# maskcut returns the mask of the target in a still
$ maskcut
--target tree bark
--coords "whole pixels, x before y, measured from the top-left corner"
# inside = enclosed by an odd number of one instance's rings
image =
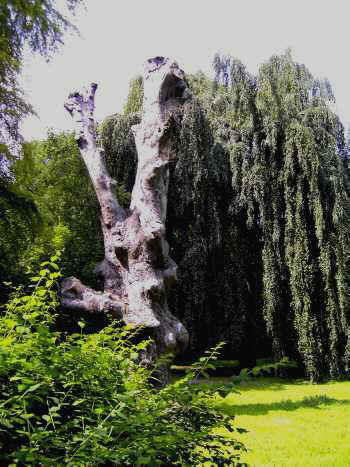
[[[98,147],[94,117],[94,99],[97,85],[93,84],[82,93],[76,92],[70,95],[65,107],[75,122],[76,139],[97,195],[101,211],[101,224],[104,237],[105,255],[104,261],[97,266],[96,271],[104,275],[104,292],[96,292],[73,277],[64,279],[61,290],[61,302],[64,307],[95,312],[109,313],[121,319],[127,324],[148,328],[154,341],[152,350],[142,358],[147,361],[167,352],[179,353],[188,344],[188,333],[180,321],[170,313],[167,300],[167,292],[176,280],[177,265],[169,255],[169,248],[165,235],[165,227],[169,173],[168,167],[171,159],[171,153],[168,143],[167,129],[172,114],[181,105],[186,87],[183,72],[174,61],[163,57],[156,57],[146,61],[144,68],[144,99],[141,123],[132,128],[138,154],[138,167],[129,210],[122,208],[115,194],[116,183],[107,172],[102,149]]]

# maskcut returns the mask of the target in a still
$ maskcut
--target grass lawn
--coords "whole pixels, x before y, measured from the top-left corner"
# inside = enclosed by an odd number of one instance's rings
[[[314,385],[304,381],[288,381],[276,378],[257,378],[236,385],[238,393],[231,392],[224,399],[218,400],[218,408],[228,413],[236,416],[235,425],[239,427],[246,428],[249,432],[239,437],[250,451],[242,456],[241,461],[253,466],[350,466],[350,382],[330,382],[326,384]]]

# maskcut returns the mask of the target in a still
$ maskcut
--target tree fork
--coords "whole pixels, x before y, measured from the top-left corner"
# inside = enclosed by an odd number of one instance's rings
[[[116,182],[110,177],[105,166],[103,150],[97,146],[96,127],[94,116],[94,102],[97,85],[93,84],[82,93],[76,92],[70,95],[65,107],[74,120],[77,143],[95,190],[101,208],[101,225],[104,237],[105,259],[95,269],[104,276],[104,292],[96,292],[73,277],[64,280],[61,289],[61,304],[70,309],[81,309],[92,313],[97,312],[109,313],[121,319],[127,324],[148,328],[154,341],[153,349],[143,359],[148,360],[167,352],[179,353],[188,345],[188,333],[182,323],[170,313],[167,300],[167,292],[176,281],[177,264],[169,257],[169,247],[165,237],[165,226],[169,177],[169,162],[171,158],[167,131],[170,118],[183,102],[187,86],[184,80],[184,73],[173,60],[163,57],[156,57],[146,61],[144,65],[144,97],[141,123],[132,127],[138,155],[138,166],[129,209],[121,208],[115,193]]]

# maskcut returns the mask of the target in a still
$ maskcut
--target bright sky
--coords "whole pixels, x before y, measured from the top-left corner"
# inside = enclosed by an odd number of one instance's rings
[[[350,62],[349,57],[350,35],[350,0],[175,0],[86,0],[87,10],[78,12],[75,22],[81,32],[81,37],[69,35],[65,36],[65,45],[49,64],[39,57],[26,56],[22,82],[28,98],[37,111],[39,118],[29,117],[23,124],[23,134],[27,140],[45,137],[47,129],[66,130],[73,128],[71,120],[63,108],[63,103],[70,92],[92,82],[100,84],[96,96],[96,116],[99,120],[122,109],[127,94],[129,80],[138,73],[144,60],[157,55],[173,56],[186,72],[194,72],[200,69],[210,74],[212,58],[217,51],[237,56],[252,73],[274,53],[281,53],[291,46],[295,60],[305,64],[314,75],[328,78],[333,86],[337,103],[337,111],[346,127],[350,122]]]

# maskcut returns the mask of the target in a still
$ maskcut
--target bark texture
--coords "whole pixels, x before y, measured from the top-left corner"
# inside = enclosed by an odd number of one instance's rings
[[[169,173],[169,163],[171,159],[171,152],[168,142],[167,130],[172,113],[182,104],[186,85],[183,72],[173,60],[161,56],[146,60],[144,67],[144,99],[141,123],[132,128],[138,155],[138,167],[129,210],[121,207],[116,196],[116,183],[109,175],[106,169],[103,151],[97,144],[94,116],[94,99],[97,85],[93,84],[82,93],[78,92],[71,94],[65,106],[75,122],[76,139],[97,195],[101,210],[101,224],[104,237],[105,260],[96,267],[95,272],[104,275],[104,292],[96,292],[73,277],[63,280],[61,292],[61,303],[69,309],[81,309],[94,313],[98,312],[109,313],[121,319],[127,324],[148,328],[155,342],[153,350],[146,358],[153,358],[161,353],[182,351],[188,343],[188,333],[180,321],[170,313],[167,300],[168,289],[176,282],[177,265],[169,255],[169,248],[165,235],[165,227]]]

